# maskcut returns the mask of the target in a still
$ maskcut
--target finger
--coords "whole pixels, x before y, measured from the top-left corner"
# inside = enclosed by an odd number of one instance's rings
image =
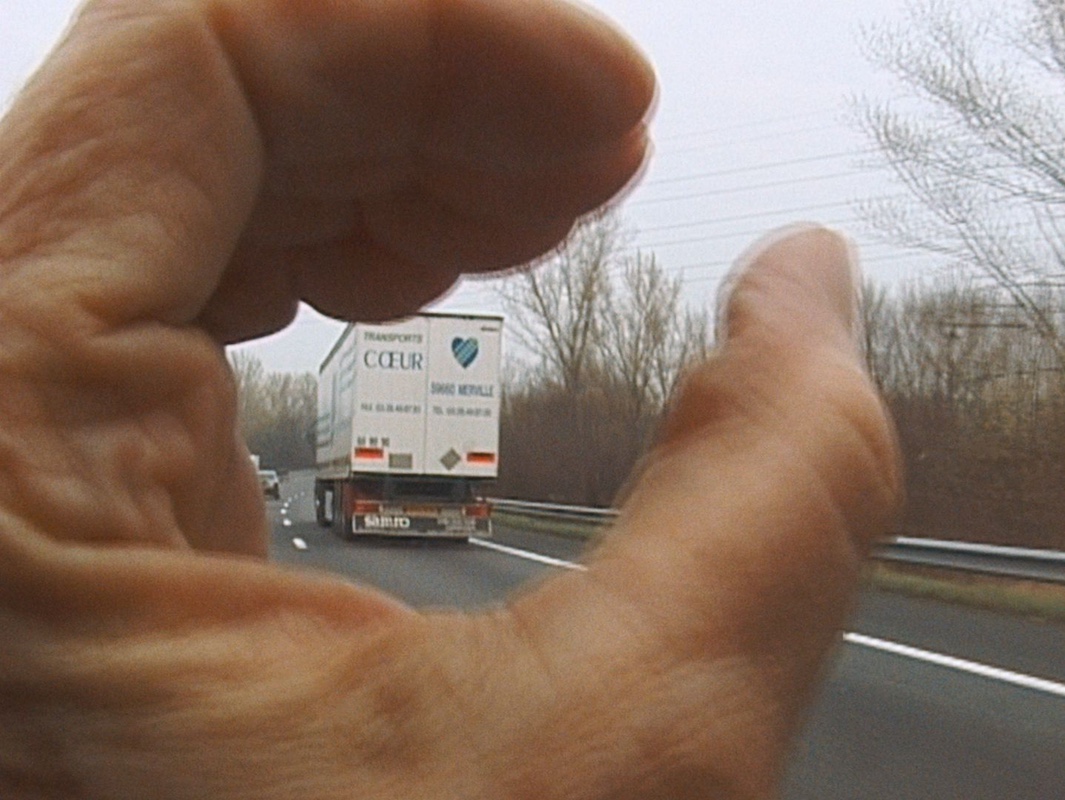
[[[564,236],[577,213],[610,197],[635,170],[645,148],[641,122],[653,88],[647,67],[626,41],[602,22],[556,1],[485,3],[478,0],[222,0],[89,0],[59,47],[0,123],[0,339],[4,340],[3,377],[0,503],[53,537],[108,542],[142,541],[263,555],[267,525],[253,470],[235,429],[232,377],[218,344],[268,332],[289,322],[301,296],[320,308],[357,319],[406,314],[447,289],[461,271],[493,268],[526,259]],[[506,190],[538,172],[556,179],[508,197]],[[490,115],[488,119],[449,120],[453,114]],[[531,124],[546,113],[554,124]]]
[[[0,126],[0,260],[19,269],[7,269],[0,301],[19,294],[35,301],[39,318],[86,315],[110,328],[147,320],[183,325],[192,320],[216,286],[254,202],[263,171],[262,145],[242,89],[202,10],[194,2],[99,2],[86,3],[62,42],[18,98]]]
[[[395,62],[404,50],[377,44],[366,53],[353,52],[351,40],[364,37],[329,19],[327,26],[306,22],[295,37],[318,43],[312,63],[297,46],[275,54],[258,30],[271,22],[259,12],[251,26],[235,12],[225,26],[234,43],[234,54],[250,88],[272,159],[271,174],[237,252],[238,268],[264,262],[289,265],[302,298],[326,313],[367,320],[411,312],[449,287],[459,274],[506,268],[532,259],[561,242],[575,219],[619,192],[642,166],[646,144],[642,123],[654,81],[626,43],[601,22],[556,2],[518,3],[467,2],[438,7],[430,13],[430,72]],[[204,316],[213,320],[249,304],[235,281],[225,283]],[[292,210],[309,204],[312,214],[334,226],[327,236],[308,242],[301,221],[293,223]],[[334,79],[327,87],[295,91],[290,75],[324,75]],[[338,131],[360,141],[358,157],[338,148]],[[375,78],[369,60],[389,65]],[[408,75],[406,90],[396,87],[396,75]],[[362,19],[361,30],[371,30],[375,23]],[[388,26],[397,25],[388,3]]]
[[[594,700],[575,724],[595,726],[596,713],[639,743],[656,731],[655,757],[645,759],[637,780],[663,780],[670,791],[720,785],[741,796],[763,796],[769,789],[851,601],[862,555],[891,519],[900,495],[896,448],[891,427],[864,371],[855,333],[856,271],[848,244],[835,234],[813,227],[764,243],[747,257],[732,279],[717,355],[688,378],[670,414],[661,441],[649,457],[603,547],[589,561],[587,574],[559,580],[518,601],[513,608],[521,629],[558,673],[589,682],[581,695]],[[653,695],[657,713],[648,719],[639,703]],[[591,685],[610,686],[596,697]]]
[[[632,535],[617,538],[618,558],[637,567],[675,565],[679,599],[691,606],[690,588],[706,587],[701,613],[716,616],[725,608],[736,646],[765,648],[765,658],[785,656],[804,666],[786,688],[793,696],[814,674],[802,670],[815,667],[847,608],[861,558],[893,517],[899,496],[899,468],[892,427],[865,371],[857,339],[857,271],[848,242],[831,232],[810,227],[769,242],[749,255],[733,280],[724,309],[724,337],[718,356],[688,378],[664,427],[662,439],[623,509],[623,528]],[[652,579],[644,588],[667,605],[671,603]]]
[[[97,2],[88,3],[65,41],[17,102],[0,132],[5,158],[0,171],[0,257],[38,265],[25,279],[51,278],[50,304],[86,306],[109,322],[149,318],[182,324],[201,319],[235,337],[278,327],[291,315],[300,290],[319,308],[337,307],[329,277],[360,273],[359,251],[370,251],[368,287],[413,268],[435,292],[461,272],[514,266],[558,242],[575,218],[611,198],[638,170],[645,148],[642,124],[654,86],[647,66],[626,41],[600,20],[554,0],[531,2],[281,2]],[[374,294],[364,286],[358,308],[373,307]],[[421,291],[401,311],[412,312],[428,291]],[[67,254],[77,257],[76,265],[54,263]]]

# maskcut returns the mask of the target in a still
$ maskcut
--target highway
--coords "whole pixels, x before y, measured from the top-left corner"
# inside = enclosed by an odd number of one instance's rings
[[[1065,797],[1065,628],[869,591],[861,599],[790,766],[783,797],[787,800],[1048,800]],[[454,607],[470,609],[496,604],[524,585],[573,566],[580,558],[580,544],[564,539],[500,528],[491,543],[452,544],[437,542],[387,541],[343,542],[314,524],[309,480],[298,476],[282,484],[282,503],[269,502],[273,524],[272,556],[280,562],[333,572],[388,591],[417,607]]]

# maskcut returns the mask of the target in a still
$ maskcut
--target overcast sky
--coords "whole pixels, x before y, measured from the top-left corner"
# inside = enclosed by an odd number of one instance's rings
[[[861,51],[861,25],[901,19],[907,0],[746,0],[740,4],[704,0],[595,0],[592,4],[627,30],[657,66],[661,95],[654,123],[655,155],[643,182],[622,205],[623,216],[634,233],[633,247],[654,252],[662,266],[683,278],[689,303],[711,303],[715,287],[730,262],[762,231],[800,219],[817,220],[846,230],[860,244],[867,274],[891,283],[934,268],[927,260],[878,243],[855,216],[854,202],[893,191],[887,174],[868,167],[867,142],[847,121],[848,99],[863,95],[886,100],[899,90],[868,64]],[[0,0],[0,97],[9,98],[58,37],[76,3],[66,0]],[[288,331],[247,347],[271,370],[314,371],[341,326],[306,309]],[[459,288],[440,305],[446,310],[500,311],[491,283],[477,281]],[[993,9],[990,0],[969,0],[972,10]]]

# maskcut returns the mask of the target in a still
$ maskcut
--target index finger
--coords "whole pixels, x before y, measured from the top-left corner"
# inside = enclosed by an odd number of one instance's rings
[[[333,315],[361,318],[409,313],[443,290],[462,272],[512,267],[555,245],[576,217],[613,197],[638,170],[646,151],[642,122],[654,90],[649,69],[627,41],[599,19],[554,0],[527,2],[380,0],[374,2],[194,1],[95,0],[84,8],[64,43],[16,103],[0,131],[0,259],[34,267],[29,287],[7,286],[51,305],[81,306],[110,324],[150,318],[177,325],[196,321],[227,342],[284,326],[301,297]]]

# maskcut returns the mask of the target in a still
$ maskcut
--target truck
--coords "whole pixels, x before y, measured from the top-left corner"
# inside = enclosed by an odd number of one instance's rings
[[[326,356],[319,369],[316,445],[315,507],[317,523],[348,539],[364,535],[462,539],[491,536],[491,508],[481,494],[485,484],[499,476],[500,366],[504,320],[499,315],[424,313],[392,323],[349,323]]]

